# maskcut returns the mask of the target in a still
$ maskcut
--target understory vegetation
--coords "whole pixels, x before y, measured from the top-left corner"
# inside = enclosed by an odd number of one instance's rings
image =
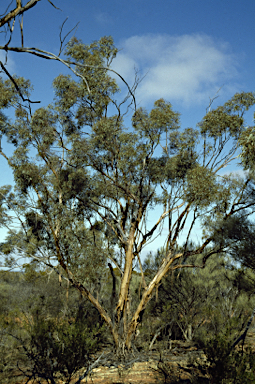
[[[255,304],[254,292],[255,274],[251,269],[236,266],[221,255],[213,255],[203,269],[186,269],[169,273],[163,280],[142,316],[134,344],[134,355],[155,352],[160,357],[162,353],[171,353],[177,340],[203,350],[207,358],[207,364],[199,368],[204,374],[204,380],[194,377],[193,383],[249,383],[255,379],[254,374],[255,361],[253,353],[255,345],[249,347],[246,339],[244,348],[242,341],[233,349],[233,344],[244,331]],[[47,269],[41,270],[36,263],[32,265],[26,265],[21,272],[0,271],[0,382],[17,383],[21,378],[32,379],[39,383],[43,379],[50,383],[57,383],[59,379],[69,382],[76,377],[77,382],[88,375],[93,363],[105,352],[108,358],[113,345],[110,333],[95,308],[66,282],[61,281]],[[110,310],[112,289],[112,276],[110,268],[106,268],[100,282],[99,295],[104,292],[104,304]],[[144,261],[145,278],[149,280],[152,273],[161,256],[159,251],[155,254],[149,254]],[[163,382],[171,383],[178,382],[171,368],[161,364],[158,371]],[[132,288],[134,300],[138,301],[141,294],[141,275],[134,271],[135,278]],[[117,285],[121,277],[117,277]]]

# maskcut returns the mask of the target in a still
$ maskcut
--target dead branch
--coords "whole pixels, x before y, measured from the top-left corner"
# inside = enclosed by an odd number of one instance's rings
[[[59,57],[60,55],[63,51],[67,44],[63,45],[66,39],[70,34],[73,30],[77,29],[79,22],[62,38],[62,33],[64,25],[68,19],[68,17],[67,17],[62,24],[60,28],[59,39],[60,37],[60,47],[58,55]]]

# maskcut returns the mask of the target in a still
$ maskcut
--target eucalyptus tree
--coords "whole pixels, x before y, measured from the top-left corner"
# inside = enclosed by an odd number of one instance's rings
[[[255,104],[255,96],[250,93],[237,94],[222,106],[208,112],[196,128],[180,129],[179,114],[174,111],[170,103],[162,99],[156,101],[151,111],[135,106],[133,88],[125,100],[119,101],[119,88],[107,69],[118,52],[111,38],[105,37],[87,46],[74,38],[68,44],[66,50],[66,60],[75,63],[76,79],[60,74],[54,81],[55,98],[50,106],[32,111],[24,106],[20,95],[11,80],[1,80],[1,109],[15,106],[15,118],[13,122],[1,113],[1,132],[14,147],[13,155],[8,156],[3,147],[0,153],[7,161],[14,175],[15,187],[3,186],[0,191],[1,209],[1,224],[9,228],[9,234],[0,248],[10,266],[18,258],[26,257],[50,268],[66,280],[94,305],[109,328],[114,345],[120,357],[132,348],[141,314],[164,276],[171,270],[197,266],[188,260],[191,255],[203,254],[202,262],[196,267],[202,267],[211,255],[222,251],[224,247],[214,242],[215,231],[207,230],[198,245],[190,250],[189,246],[196,223],[208,223],[211,227],[240,211],[253,209],[253,203],[245,198],[245,192],[250,181],[222,173],[225,167],[238,159],[240,142],[244,143],[248,135],[244,120],[244,113]],[[145,280],[141,259],[142,252],[157,236],[161,236],[163,248],[162,255],[150,281]],[[140,271],[142,294],[138,302],[131,299],[135,291],[130,289],[133,277],[137,277],[136,266]],[[101,295],[104,288],[103,276],[112,278],[111,306],[106,304]],[[30,83],[22,78],[16,78],[19,88],[29,99]],[[107,274],[107,263],[110,269]]]

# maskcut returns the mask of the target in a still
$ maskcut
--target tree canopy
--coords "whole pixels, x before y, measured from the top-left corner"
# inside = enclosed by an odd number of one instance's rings
[[[254,199],[246,193],[252,182],[252,174],[240,178],[224,173],[224,168],[238,160],[247,169],[252,153],[249,149],[254,127],[245,127],[245,113],[255,105],[255,96],[251,93],[238,93],[222,106],[209,110],[196,128],[181,129],[179,116],[170,103],[162,99],[157,100],[150,112],[143,108],[137,109],[134,100],[134,87],[129,87],[129,95],[120,101],[118,85],[108,69],[118,52],[111,37],[104,37],[88,45],[73,37],[67,45],[65,53],[66,60],[75,64],[76,77],[60,74],[53,82],[55,97],[50,105],[33,110],[24,103],[24,96],[29,99],[32,87],[29,81],[18,77],[14,81],[1,79],[1,132],[13,146],[13,153],[9,157],[3,148],[0,153],[6,159],[14,175],[15,187],[3,186],[0,191],[1,215],[1,225],[9,228],[9,234],[0,247],[8,266],[19,257],[26,257],[50,268],[66,280],[94,305],[110,329],[115,347],[120,354],[131,348],[141,313],[151,298],[162,278],[171,270],[196,266],[201,268],[212,254],[224,251],[226,243],[214,240],[221,233],[225,222],[241,212],[252,213],[254,208]],[[150,282],[146,281],[141,260],[142,252],[157,236],[161,236],[163,249],[162,256]],[[96,291],[109,262],[113,285],[110,309],[105,307]],[[140,301],[136,305],[130,285],[136,268],[139,268],[143,291]],[[191,248],[189,244],[197,221],[205,230],[199,244]],[[15,107],[15,120],[9,119],[6,114],[6,108]],[[203,254],[201,263],[197,265],[189,260],[191,256]],[[181,236],[185,236],[184,245],[180,241]]]

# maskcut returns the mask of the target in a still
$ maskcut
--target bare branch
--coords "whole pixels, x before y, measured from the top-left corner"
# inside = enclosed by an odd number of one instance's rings
[[[230,351],[234,349],[237,344],[242,340],[243,340],[243,344],[244,344],[245,339],[250,326],[255,315],[255,308],[254,308],[249,320],[246,327],[244,331],[235,341],[231,346],[230,349]]]
[[[184,202],[178,206],[170,209],[166,211],[161,215],[156,223],[151,229],[151,230],[144,235],[142,240],[138,247],[137,253],[141,253],[140,252],[143,246],[147,241],[147,238],[149,238],[153,235],[155,231],[159,226],[164,219],[169,213],[174,211],[181,207],[186,203]]]
[[[40,0],[31,0],[27,2],[27,4],[22,7],[21,2],[20,0],[17,0],[17,4],[16,8],[11,11],[6,15],[0,19],[0,27],[1,27],[10,21],[14,19],[15,19],[15,17],[22,14],[29,9],[30,9],[36,5]]]
[[[0,17],[3,17],[7,12],[13,2],[13,0],[12,0],[6,9],[4,13],[0,15]]]
[[[68,19],[68,17],[67,17],[62,24],[60,28],[60,32],[59,36],[60,40],[60,47],[58,55],[59,57],[65,47],[66,45],[67,44],[63,45],[63,44],[66,39],[70,34],[73,30],[78,28],[79,22],[63,37],[65,38],[62,38],[62,33],[64,25]]]
[[[79,379],[73,384],[80,384],[81,382],[92,370],[93,369],[98,365],[101,359],[104,354],[104,352],[98,357],[97,361],[96,359],[92,365],[89,365],[84,374],[79,377]]]
[[[21,46],[24,47],[24,42],[23,27],[23,13],[22,15],[20,23],[20,27],[21,39]]]
[[[210,112],[211,111],[211,107],[215,99],[217,99],[219,97],[219,93],[221,89],[222,89],[224,85],[222,85],[217,91],[213,97],[214,98],[210,98],[209,106],[206,108],[206,113]]]
[[[61,11],[63,10],[55,6],[52,2],[53,1],[48,0],[49,3],[56,9]]]
[[[10,33],[9,39],[7,43],[6,44],[7,47],[10,43],[12,38],[12,34],[14,29],[15,22],[15,18],[12,23],[12,27],[9,21],[8,24],[8,26]]]

